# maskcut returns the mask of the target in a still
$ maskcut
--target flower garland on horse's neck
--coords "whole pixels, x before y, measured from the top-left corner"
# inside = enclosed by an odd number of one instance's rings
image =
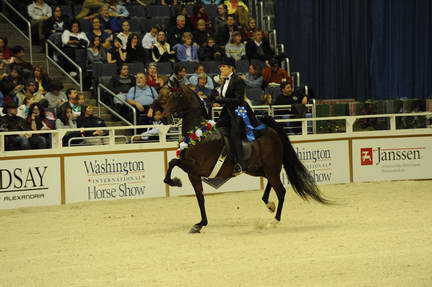
[[[208,136],[216,131],[216,124],[213,120],[204,121],[202,126],[191,131],[187,132],[183,139],[179,144],[179,148],[176,151],[176,158],[180,158],[182,151],[187,148],[191,145],[196,145]]]

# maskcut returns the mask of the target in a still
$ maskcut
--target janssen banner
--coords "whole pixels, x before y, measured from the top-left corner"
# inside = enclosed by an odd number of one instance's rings
[[[60,162],[60,158],[35,158],[33,159],[0,160],[0,209],[10,209],[22,207],[38,206],[61,205],[61,193]]]
[[[387,138],[377,139],[354,139],[352,144],[353,160],[353,182],[394,180],[423,179],[428,179],[432,178],[432,136],[426,137]]]
[[[348,140],[341,140],[339,141],[329,141],[309,142],[297,143],[293,144],[294,149],[296,152],[298,157],[311,174],[318,185],[329,184],[350,183],[349,149]],[[281,176],[282,181],[285,186],[289,186],[288,178],[284,170],[282,169]]]
[[[85,156],[75,156],[65,157],[65,162],[64,166],[65,170],[66,196],[65,201],[67,203],[87,201],[108,200],[156,197],[165,197],[165,184],[163,183],[164,171],[164,153],[158,152],[121,153],[115,154],[108,154]]]

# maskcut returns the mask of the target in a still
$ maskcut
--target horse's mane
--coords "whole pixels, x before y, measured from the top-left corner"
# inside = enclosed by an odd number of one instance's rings
[[[184,85],[181,85],[180,88],[185,95],[191,94],[192,98],[193,96],[197,102],[198,102],[201,113],[204,118],[205,119],[209,119],[209,115],[206,108],[205,109],[204,103],[201,99],[196,92],[189,87]]]

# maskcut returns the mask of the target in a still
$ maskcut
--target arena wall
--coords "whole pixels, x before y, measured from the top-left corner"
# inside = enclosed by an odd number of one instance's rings
[[[4,153],[0,159],[0,209],[10,209],[23,207],[57,205],[89,201],[145,198],[190,195],[195,194],[185,173],[178,168],[174,169],[173,175],[182,179],[183,187],[175,189],[164,184],[163,179],[169,160],[175,156],[176,143],[151,143],[80,147],[58,149],[54,152],[49,150],[12,152]],[[354,182],[423,179],[432,179],[432,129],[417,129],[413,130],[382,131],[298,136],[291,136],[297,154],[319,184],[337,184]],[[229,181],[217,190],[204,184],[205,192],[227,192],[263,189],[265,183],[263,179],[242,175]],[[282,172],[281,177],[285,185],[289,185],[286,174]]]

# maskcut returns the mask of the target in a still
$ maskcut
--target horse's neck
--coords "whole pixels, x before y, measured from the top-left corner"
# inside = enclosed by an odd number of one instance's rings
[[[205,120],[200,110],[200,109],[195,110],[195,109],[189,112],[185,113],[183,117],[182,128],[182,133],[184,137],[188,132],[189,132],[201,126],[202,122]]]

